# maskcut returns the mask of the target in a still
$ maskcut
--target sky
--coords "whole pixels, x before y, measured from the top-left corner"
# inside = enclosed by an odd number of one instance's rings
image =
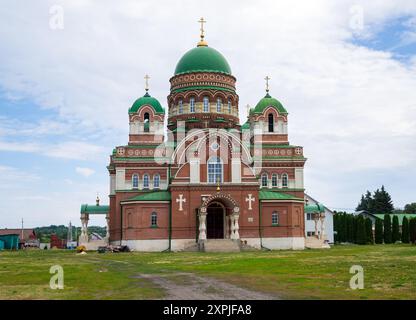
[[[150,92],[166,109],[170,78],[180,57],[199,41],[199,17],[205,17],[206,42],[226,57],[237,80],[237,91],[240,97],[240,122],[245,123],[247,104],[254,106],[264,95],[264,76],[270,75],[270,94],[281,102],[289,112],[289,139],[292,144],[303,146],[307,161],[305,168],[306,192],[330,208],[338,210],[353,210],[366,189],[373,191],[384,185],[398,208],[416,200],[416,2],[412,0],[333,1],[329,0],[299,1],[216,1],[59,0],[51,1],[0,0],[0,227],[19,227],[23,217],[26,228],[54,224],[79,224],[80,203],[93,203],[98,192],[102,203],[108,203],[109,178],[106,166],[113,148],[128,143],[128,109],[136,99],[144,94],[144,74],[150,74]],[[104,218],[92,218],[91,224],[105,224]]]

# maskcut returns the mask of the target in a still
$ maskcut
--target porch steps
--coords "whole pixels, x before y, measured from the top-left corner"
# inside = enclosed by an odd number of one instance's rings
[[[230,239],[207,239],[204,246],[204,251],[207,252],[240,252],[241,250],[239,243],[239,241],[235,241]]]
[[[329,249],[330,247],[328,243],[321,239],[319,239],[315,237],[306,237],[305,240],[305,247],[309,249]]]

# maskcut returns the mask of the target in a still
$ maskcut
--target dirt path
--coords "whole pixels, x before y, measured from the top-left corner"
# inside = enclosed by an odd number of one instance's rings
[[[249,300],[247,299],[260,300],[262,299],[267,300],[280,299],[277,297],[246,289],[211,278],[203,277],[190,273],[175,273],[164,275],[148,274],[141,274],[137,277],[149,280],[166,291],[166,297],[163,299],[182,300],[188,300],[192,299],[199,300]]]

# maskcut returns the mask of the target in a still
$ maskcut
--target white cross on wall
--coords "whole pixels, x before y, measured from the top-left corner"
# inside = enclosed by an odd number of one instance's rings
[[[248,197],[245,198],[246,202],[249,202],[249,208],[247,209],[252,210],[252,202],[256,201],[255,200],[255,197],[252,197],[252,194],[248,194]]]
[[[187,201],[185,200],[187,199],[183,198],[183,194],[180,194],[178,199],[176,199],[176,202],[179,203],[179,211],[183,211],[183,206],[181,205]]]

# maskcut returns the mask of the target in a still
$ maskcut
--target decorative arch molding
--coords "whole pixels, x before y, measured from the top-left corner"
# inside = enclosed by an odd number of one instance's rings
[[[177,146],[172,154],[170,159],[171,163],[177,163],[181,164],[186,162],[186,156],[191,148],[195,148],[195,150],[199,150],[202,143],[206,143],[206,141],[210,136],[215,135],[226,141],[229,138],[228,145],[232,153],[235,151],[235,146],[239,146],[241,157],[241,159],[248,162],[248,164],[252,163],[253,159],[247,146],[243,144],[240,138],[231,132],[223,130],[215,130],[215,132],[210,131],[206,129],[199,129],[201,130],[196,130],[187,135]],[[186,144],[190,141],[192,142],[187,145]],[[195,136],[198,139],[194,140]]]
[[[239,214],[240,210],[238,203],[232,198],[230,194],[218,193],[215,194],[210,196],[206,198],[205,199],[202,203],[200,209],[201,214],[206,214],[208,206],[213,202],[218,202],[225,203],[229,206],[233,208],[233,214]]]

